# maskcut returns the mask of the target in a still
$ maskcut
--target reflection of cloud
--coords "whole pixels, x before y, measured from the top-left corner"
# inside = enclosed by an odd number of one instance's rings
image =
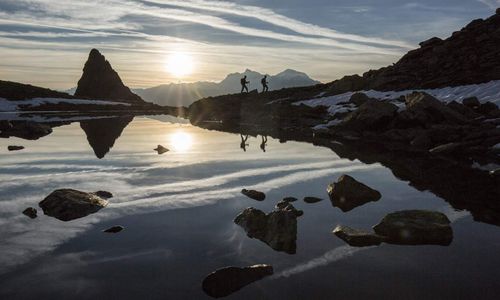
[[[494,10],[495,9],[500,7],[500,0],[476,0],[479,2],[489,7],[489,8]]]
[[[293,267],[282,271],[272,276],[271,279],[274,279],[282,277],[289,277],[301,273],[305,272],[318,267],[324,266],[351,256],[358,252],[370,249],[375,247],[363,247],[363,248],[347,246],[341,246],[327,252],[321,256],[313,259],[306,262]]]

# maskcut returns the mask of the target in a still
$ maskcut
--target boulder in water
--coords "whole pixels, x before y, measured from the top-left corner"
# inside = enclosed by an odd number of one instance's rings
[[[156,152],[160,155],[165,153],[169,151],[170,150],[161,145],[157,145],[157,148],[156,148],[152,150],[158,151]]]
[[[43,200],[39,204],[45,215],[51,216],[63,221],[68,221],[84,217],[95,212],[108,205],[108,201],[105,200],[92,193],[88,193],[72,189],[60,189],[54,191]]]
[[[24,146],[21,146],[12,145],[8,146],[8,151],[14,151],[23,150],[24,148]]]
[[[345,212],[349,211],[368,202],[377,201],[381,198],[381,193],[356,180],[352,177],[348,175],[342,175],[337,182],[331,184],[326,188],[333,206],[338,207]]]
[[[253,190],[242,189],[241,193],[246,196],[250,198],[258,201],[262,201],[265,200],[266,197],[264,193],[259,191]]]
[[[108,233],[117,233],[123,230],[125,228],[122,226],[116,225],[118,226],[113,226],[103,231],[103,232]]]
[[[37,216],[37,211],[36,209],[32,207],[29,207],[25,209],[22,213],[27,216],[31,218],[32,219],[36,218]]]
[[[239,267],[226,267],[215,271],[207,276],[202,283],[202,290],[208,295],[215,298],[225,297],[239,290],[249,284],[259,280],[265,277],[273,274],[273,267],[269,265],[255,265],[241,268]]]
[[[312,204],[315,203],[322,201],[323,199],[315,197],[309,196],[305,197],[304,197],[303,201],[306,203]]]
[[[423,210],[408,210],[404,211],[400,211],[388,214],[376,225],[373,228],[376,234],[386,237],[388,243],[406,245],[449,245],[453,238],[453,234],[449,219],[443,214],[439,212]]]

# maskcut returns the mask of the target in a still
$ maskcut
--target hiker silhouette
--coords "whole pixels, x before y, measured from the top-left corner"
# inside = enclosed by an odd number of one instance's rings
[[[261,142],[260,147],[264,153],[265,151],[266,153],[267,140],[267,136],[265,136],[261,135],[262,142]]]
[[[246,147],[250,145],[246,143],[248,142],[247,141],[249,136],[247,135],[244,137],[241,133],[240,135],[241,139],[240,148],[244,150],[246,153]]]
[[[246,75],[242,78],[241,78],[240,82],[242,87],[241,90],[241,92],[242,94],[245,89],[248,94],[248,89],[247,84],[251,83],[245,79],[248,77]]]
[[[261,80],[261,83],[263,87],[262,93],[263,91],[263,93],[268,91],[268,87],[267,76],[266,74]]]

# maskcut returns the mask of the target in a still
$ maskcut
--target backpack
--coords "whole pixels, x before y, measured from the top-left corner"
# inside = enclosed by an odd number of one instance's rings
[[[265,78],[263,78],[262,77],[261,82],[264,86],[266,83],[266,82]]]
[[[241,78],[240,83],[243,85],[247,84],[246,83],[246,79],[245,78]]]

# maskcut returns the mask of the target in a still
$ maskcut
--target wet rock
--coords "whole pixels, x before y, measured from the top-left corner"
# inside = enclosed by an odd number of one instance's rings
[[[266,197],[264,193],[259,191],[253,190],[242,189],[241,193],[246,196],[252,199],[259,201],[261,201],[265,200],[265,196]]]
[[[8,151],[14,151],[23,150],[24,148],[24,146],[21,146],[12,145],[8,146]]]
[[[117,233],[123,230],[124,228],[125,227],[121,226],[117,225],[119,226],[113,226],[103,231],[103,232],[108,233]]]
[[[303,201],[307,203],[312,204],[322,201],[323,199],[315,197],[307,196],[309,197],[304,197]]]
[[[357,106],[360,106],[369,101],[372,100],[374,100],[366,95],[367,94],[361,93],[354,93],[351,97],[349,101]]]
[[[424,245],[428,244],[443,245],[449,245],[453,238],[453,233],[451,228],[449,219],[443,214],[439,212],[420,210],[407,210],[388,214],[376,225],[373,228],[376,234],[386,237],[388,243],[406,245]]]
[[[462,104],[467,107],[472,109],[477,107],[481,104],[480,103],[477,97],[471,97],[463,99]]]
[[[345,212],[349,211],[368,202],[377,201],[381,198],[381,193],[357,181],[349,175],[342,175],[337,182],[331,184],[326,188],[333,206],[338,207]]]
[[[158,151],[156,152],[160,155],[165,153],[169,151],[170,150],[161,145],[157,145],[157,148],[156,148],[152,150]]]
[[[22,213],[27,216],[31,218],[32,219],[36,218],[37,216],[37,211],[36,209],[32,207],[29,207],[25,209]]]
[[[290,203],[282,200],[276,204],[275,208],[279,210],[290,211],[294,213],[297,217],[301,216],[305,213],[301,210],[298,210]]]
[[[293,202],[298,201],[298,199],[294,197],[286,197],[281,201],[289,202]]]
[[[243,268],[237,267],[227,267],[219,269],[209,275],[202,281],[202,290],[208,295],[215,298],[225,297],[239,290],[247,285],[273,274],[273,267],[269,265],[255,265]]]
[[[68,221],[84,217],[88,215],[96,212],[107,205],[109,202],[93,194],[71,189],[60,189],[54,191],[43,200],[39,204],[45,215],[51,216],[63,221]]]
[[[264,212],[254,208],[247,208],[236,217],[234,223],[242,227],[250,238],[256,238],[269,245],[273,250],[285,252],[289,254],[295,254],[296,250],[297,224],[297,215],[294,211],[281,209],[273,211],[266,215]]]
[[[92,193],[99,197],[105,199],[109,199],[113,197],[113,194],[111,192],[105,191],[97,191],[97,192]]]
[[[333,231],[336,236],[343,240],[351,246],[358,247],[364,247],[369,246],[380,245],[385,238],[376,234],[356,229],[351,228],[347,226],[338,225]]]

